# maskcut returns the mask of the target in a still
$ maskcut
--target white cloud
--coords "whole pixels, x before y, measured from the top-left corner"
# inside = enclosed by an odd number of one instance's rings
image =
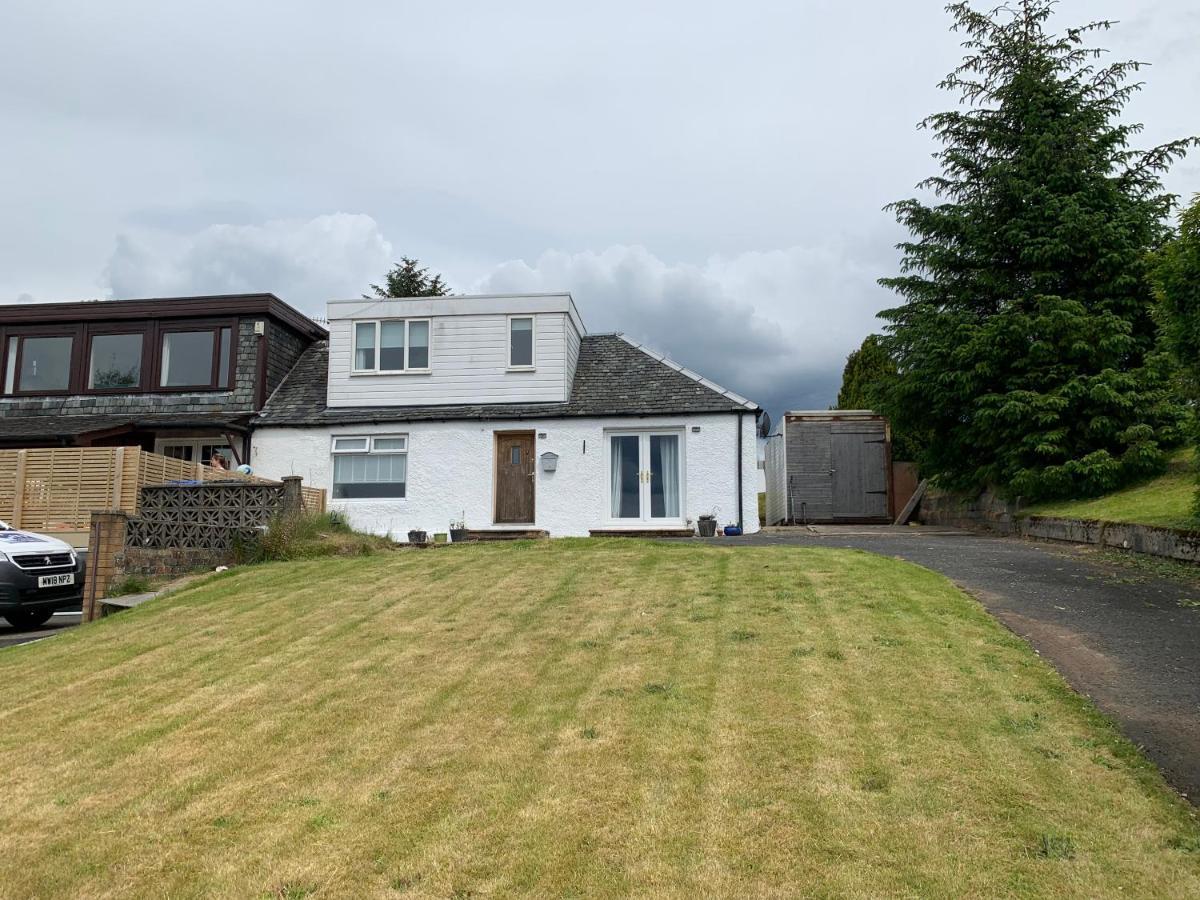
[[[846,355],[858,346],[866,334],[880,327],[874,314],[891,300],[874,282],[883,271],[853,258],[849,246],[832,243],[818,247],[800,247],[711,258],[702,265],[668,264],[642,247],[613,246],[601,252],[564,253],[548,250],[531,265],[521,260],[506,262],[471,287],[473,291],[502,292],[571,290],[590,331],[621,331],[666,353],[676,360],[749,397],[776,413],[784,407],[823,406],[833,403]]]
[[[873,238],[712,257],[702,264],[668,262],[643,247],[616,245],[599,252],[545,251],[531,263],[515,259],[495,266],[474,284],[443,271],[453,288],[473,292],[572,292],[590,331],[621,331],[757,402],[775,414],[786,407],[824,407],[834,401],[845,356],[879,325],[873,316],[891,300],[873,281],[890,263],[860,258]],[[312,314],[322,313],[327,300],[355,296],[382,277],[397,255],[371,216],[337,213],[304,220],[279,220],[256,224],[219,224],[188,234],[177,230],[144,228],[119,235],[103,277],[114,298],[269,291]]]
[[[367,215],[336,213],[305,220],[277,220],[251,225],[216,224],[191,234],[180,235],[164,231],[144,230],[119,235],[103,276],[111,295],[118,298],[244,292],[272,292],[309,313],[321,313],[328,299],[358,296],[371,281],[378,281],[392,263],[393,251],[374,219]]]

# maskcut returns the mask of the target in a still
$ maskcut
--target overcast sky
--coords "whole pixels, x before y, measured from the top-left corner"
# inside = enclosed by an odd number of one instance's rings
[[[952,102],[935,87],[961,54],[940,1],[903,0],[753,2],[398,2],[394,0],[166,3],[7,0],[0,15],[0,303],[267,290],[314,314],[330,299],[357,295],[404,253],[443,272],[455,292],[570,290],[590,331],[622,330],[769,408],[824,407],[834,400],[845,355],[878,325],[873,315],[893,301],[874,279],[896,271],[898,230],[882,205],[905,196],[932,170],[930,136],[914,127],[923,116]],[[1153,62],[1129,116],[1146,123],[1145,144],[1200,132],[1200,10],[1193,0],[1063,0],[1060,22],[1103,16],[1124,20],[1103,41],[1116,54]],[[1167,186],[1186,197],[1200,190],[1200,153],[1174,168]]]

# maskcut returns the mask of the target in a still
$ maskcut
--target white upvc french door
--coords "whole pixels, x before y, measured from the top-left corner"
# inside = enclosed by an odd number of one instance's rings
[[[620,524],[651,523],[681,523],[684,517],[683,437],[681,431],[644,431],[640,432],[613,432],[608,435],[609,508],[608,513],[610,521]]]

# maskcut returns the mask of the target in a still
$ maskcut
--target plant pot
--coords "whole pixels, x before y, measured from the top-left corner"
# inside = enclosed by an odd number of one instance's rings
[[[408,541],[412,544],[425,544],[427,541],[427,533],[422,530],[410,530],[408,533]]]
[[[742,536],[742,529],[735,525],[729,525],[724,527],[723,532],[725,536],[729,537]]]
[[[451,542],[456,543],[468,541],[468,529],[464,528],[459,529],[453,528],[449,531]]]
[[[713,537],[716,532],[716,518],[700,516],[698,520],[698,532],[701,537]]]

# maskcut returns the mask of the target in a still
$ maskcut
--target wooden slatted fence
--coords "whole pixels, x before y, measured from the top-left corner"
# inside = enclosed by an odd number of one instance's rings
[[[88,529],[91,511],[118,508],[132,515],[137,513],[140,487],[183,481],[244,480],[258,483],[275,484],[268,480],[147,452],[135,447],[91,448],[46,448],[18,450],[0,450],[0,519],[15,527],[38,531],[76,531]],[[326,495],[323,489],[301,486],[305,510],[320,512],[325,510]]]

